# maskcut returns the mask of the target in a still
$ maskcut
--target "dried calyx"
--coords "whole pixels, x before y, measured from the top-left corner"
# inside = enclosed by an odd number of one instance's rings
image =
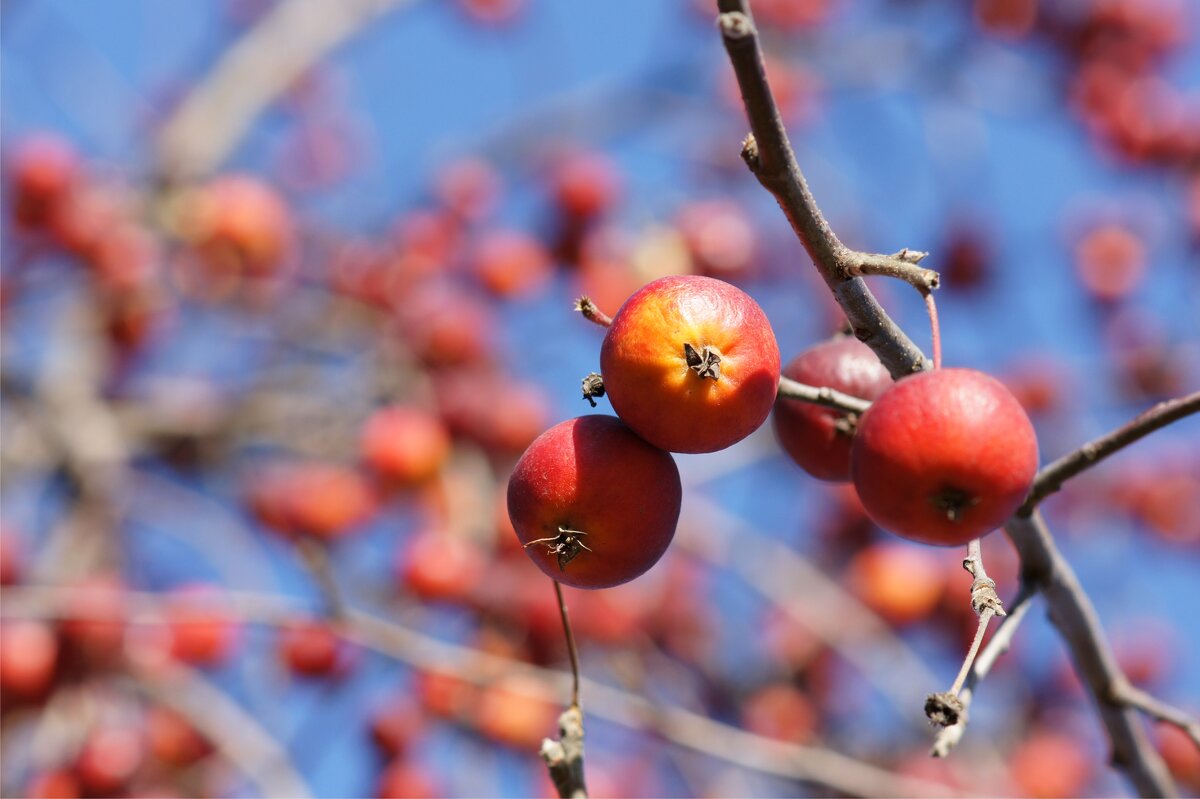
[[[705,345],[698,351],[689,343],[684,343],[683,347],[685,360],[689,368],[693,370],[701,378],[710,377],[715,380],[719,380],[720,374],[721,353],[717,348],[710,345]]]
[[[586,536],[586,532],[570,529],[564,526],[559,526],[557,535],[534,540],[524,544],[526,548],[535,544],[545,544],[550,552],[556,556],[560,570],[565,570],[566,565],[574,559],[583,551],[593,551],[579,539]]]

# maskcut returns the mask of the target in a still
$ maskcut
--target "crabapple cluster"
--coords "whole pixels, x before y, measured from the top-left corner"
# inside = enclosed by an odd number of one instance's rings
[[[1001,525],[1024,501],[1037,470],[1038,450],[1033,426],[1017,399],[994,378],[970,369],[935,369],[894,382],[871,350],[856,339],[844,336],[817,344],[794,358],[782,373],[789,378],[875,402],[862,416],[776,396],[781,371],[779,351],[768,319],[752,298],[728,283],[704,276],[672,276],[655,280],[631,295],[611,321],[601,349],[601,375],[585,381],[585,398],[607,395],[619,419],[591,416],[566,421],[544,433],[525,452],[509,480],[508,509],[517,536],[539,568],[555,580],[580,588],[604,588],[635,578],[657,563],[673,536],[681,505],[678,471],[668,452],[701,453],[723,450],[758,429],[775,406],[775,432],[788,455],[810,474],[825,481],[852,482],[868,516],[883,528],[916,542],[947,546],[964,544]]]
[[[713,452],[734,444],[762,425],[771,410],[779,378],[780,356],[771,326],[761,308],[745,293],[728,283],[703,276],[672,276],[657,279],[630,296],[613,319],[600,351],[603,387],[619,417],[589,416],[566,421],[544,433],[525,451],[509,481],[508,508],[515,531],[538,567],[558,581],[580,588],[604,588],[632,580],[656,564],[672,539],[680,511],[681,491],[678,471],[669,452]]]

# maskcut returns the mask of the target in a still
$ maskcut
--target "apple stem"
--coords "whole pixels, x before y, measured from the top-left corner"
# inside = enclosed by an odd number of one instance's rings
[[[925,291],[923,294],[930,321],[932,341],[933,363],[934,369],[940,369],[942,364],[940,330],[935,300],[932,291]]]
[[[585,295],[578,298],[575,305],[575,310],[579,312],[588,320],[599,326],[607,328],[612,324],[612,318],[599,309],[593,300],[589,297]]]
[[[580,708],[579,696],[580,673],[577,648],[570,622],[567,608],[560,583],[556,579],[553,583],[568,650],[572,674],[571,708]]]

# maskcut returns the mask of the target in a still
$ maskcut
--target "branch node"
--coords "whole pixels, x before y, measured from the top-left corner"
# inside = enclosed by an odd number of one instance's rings
[[[558,718],[559,737],[555,739],[548,738],[544,739],[539,754],[545,762],[558,794],[563,799],[585,799],[587,795],[584,778],[583,741],[584,733],[582,712],[577,705],[571,705]]]
[[[959,723],[960,719],[965,720],[965,705],[955,693],[947,692],[933,693],[928,696],[925,705],[925,713],[930,722],[941,727],[949,727]]]
[[[758,173],[761,164],[758,143],[753,133],[748,133],[742,143],[740,154],[742,159],[745,163],[752,173]]]
[[[723,37],[732,40],[741,40],[755,35],[756,31],[751,19],[745,14],[736,11],[719,14],[717,22],[719,29]]]

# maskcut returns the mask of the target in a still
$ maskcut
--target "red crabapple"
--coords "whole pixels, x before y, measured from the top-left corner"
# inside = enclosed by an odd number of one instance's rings
[[[850,477],[850,454],[856,420],[849,414],[797,400],[780,398],[775,402],[774,427],[779,441],[791,459],[812,476],[827,481],[848,481]],[[805,350],[784,367],[783,376],[814,386],[828,387],[859,398],[873,400],[893,384],[890,375],[870,348],[855,338],[847,336],[827,340]]]
[[[615,316],[601,349],[601,372],[613,409],[638,435],[663,450],[686,453],[713,452],[727,447],[749,435],[765,421],[775,400],[780,370],[780,355],[769,320],[755,301],[739,289],[727,283],[702,276],[669,276],[650,282],[629,298]]]
[[[673,538],[681,504],[681,486],[678,471],[670,455],[638,438],[622,421],[608,416],[585,416],[557,424],[534,441],[516,464],[508,486],[508,508],[516,533],[536,565],[554,580],[579,588],[603,588],[621,584],[641,575],[657,562]]]
[[[948,546],[962,545],[998,527],[1016,511],[1026,497],[1038,467],[1037,437],[1026,413],[1009,391],[997,379],[970,369],[940,369],[907,377],[883,393],[861,419],[852,446],[852,475],[856,489],[870,518],[897,535],[923,543]]]

